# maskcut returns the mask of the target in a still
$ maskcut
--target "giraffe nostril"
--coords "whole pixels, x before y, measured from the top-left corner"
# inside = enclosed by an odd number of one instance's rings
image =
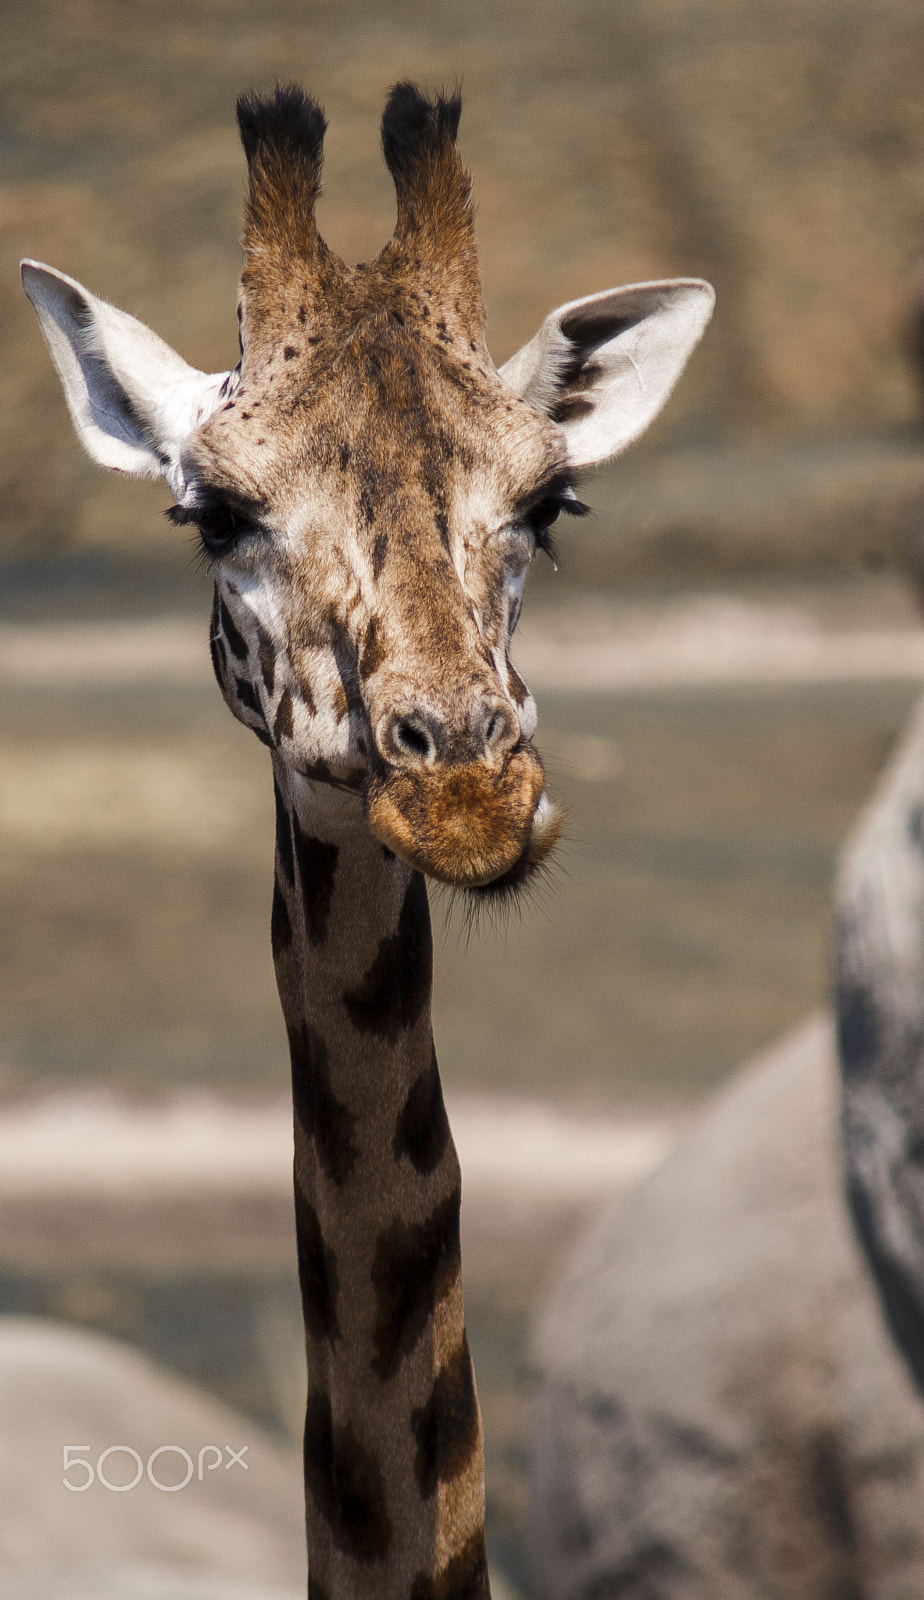
[[[407,765],[432,765],[437,757],[437,741],[434,733],[422,714],[397,714],[384,720],[377,733],[376,740],[382,753],[387,760]]]
[[[489,754],[496,755],[511,747],[518,739],[520,730],[517,720],[511,708],[502,703],[493,702],[484,707],[481,729],[484,747]]]
[[[400,719],[393,729],[394,741],[404,753],[426,760],[433,751],[433,742],[428,733],[408,719]]]
[[[496,711],[490,715],[485,728],[485,738],[488,745],[493,745],[500,736],[503,731],[504,725],[504,720],[500,711]]]

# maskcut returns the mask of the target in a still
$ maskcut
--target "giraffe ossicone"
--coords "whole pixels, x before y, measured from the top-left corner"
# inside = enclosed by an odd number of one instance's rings
[[[240,99],[237,115],[250,175],[238,309],[241,357],[233,371],[199,373],[144,326],[54,269],[26,260],[22,270],[81,442],[101,465],[140,476],[163,476],[174,495],[173,521],[196,527],[215,579],[210,645],[217,680],[230,710],[272,750],[278,806],[272,946],[293,1066],[297,1235],[309,1370],[305,1463],[311,1595],[320,1600],[366,1595],[455,1600],[487,1594],[481,1432],[460,1296],[459,1170],[444,1110],[430,1027],[431,946],[424,875],[477,894],[515,891],[554,849],[560,825],[534,744],[536,706],[509,658],[527,569],[558,515],[584,511],[573,490],[574,474],[625,449],[659,413],[712,314],[713,292],[702,280],[682,279],[612,289],[562,306],[500,371],[488,354],[469,178],[456,149],[460,101],[398,84],[383,112],[382,145],[398,196],[395,234],[373,261],[349,268],[324,244],[315,224],[325,120],[318,105],[294,86]]]

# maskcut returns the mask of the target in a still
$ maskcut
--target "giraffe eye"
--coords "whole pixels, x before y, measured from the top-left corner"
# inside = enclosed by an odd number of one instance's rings
[[[195,520],[204,546],[210,554],[218,556],[226,554],[237,541],[250,527],[249,523],[229,506],[220,504],[216,504],[197,512]]]
[[[248,515],[246,507],[238,510],[226,500],[208,497],[190,506],[173,506],[165,515],[177,527],[192,526],[197,528],[204,549],[210,557],[219,558],[229,553],[236,543],[246,535],[259,532],[259,509]]]
[[[563,507],[560,501],[549,499],[532,507],[524,520],[532,533],[537,548],[547,554],[553,565],[557,565],[557,549],[550,530],[561,514]]]
[[[557,566],[555,541],[549,531],[561,515],[582,516],[588,514],[589,508],[576,498],[569,483],[559,480],[554,489],[530,508],[523,519],[533,535],[537,548],[543,550],[551,559],[553,566]]]
[[[533,507],[530,511],[527,518],[528,523],[537,538],[555,523],[561,514],[563,509],[562,502],[555,500],[546,500]]]

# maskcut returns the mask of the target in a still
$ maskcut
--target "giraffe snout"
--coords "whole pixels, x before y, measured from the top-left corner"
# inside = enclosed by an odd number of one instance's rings
[[[464,720],[460,721],[431,707],[416,706],[390,710],[377,721],[374,734],[376,746],[381,757],[389,766],[409,770],[482,762],[498,766],[521,738],[520,726],[513,708],[498,696],[487,694],[477,697]]]
[[[440,881],[460,888],[516,887],[551,854],[560,831],[560,815],[546,795],[541,763],[532,747],[521,742],[494,766],[483,760],[448,765],[440,762],[394,767],[372,775],[365,791],[366,820],[373,834],[410,865]]]

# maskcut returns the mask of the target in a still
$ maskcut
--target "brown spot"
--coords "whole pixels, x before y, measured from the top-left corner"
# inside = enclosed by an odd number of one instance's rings
[[[333,1542],[340,1551],[359,1562],[367,1563],[384,1559],[392,1546],[392,1532],[381,1469],[374,1455],[362,1443],[351,1424],[334,1424],[329,1396],[314,1390],[308,1394],[304,1438],[304,1464],[305,1484],[318,1512],[327,1522]]]
[[[490,1600],[490,1592],[484,1531],[480,1530],[468,1540],[461,1552],[452,1558],[441,1572],[436,1574],[418,1573],[411,1584],[409,1600]]]
[[[301,883],[306,929],[310,943],[319,946],[326,937],[339,855],[339,846],[320,841],[303,832],[298,817],[292,813],[292,832]]]
[[[340,775],[335,774],[329,765],[320,760],[310,763],[306,763],[299,769],[304,776],[314,781],[331,785],[338,788],[358,791],[362,789],[364,780],[361,772],[352,772]]]
[[[294,888],[294,859],[290,818],[277,783],[274,777],[274,790],[276,825],[276,852],[285,881]]]
[[[239,660],[245,660],[248,655],[248,645],[236,625],[223,599],[219,596],[218,605],[222,632],[234,656]]]
[[[331,1084],[327,1049],[322,1037],[305,1021],[298,1027],[288,1027],[295,1115],[304,1134],[313,1140],[322,1166],[327,1176],[341,1188],[354,1170],[358,1152],[354,1132],[356,1118],[334,1093]]]
[[[413,1350],[441,1298],[457,1280],[461,1269],[459,1226],[461,1191],[458,1187],[438,1205],[423,1224],[407,1224],[398,1218],[380,1234],[376,1242],[372,1267],[372,1280],[377,1302],[372,1369],[382,1381],[393,1378],[406,1356]]]
[[[374,578],[378,579],[381,574],[388,548],[388,534],[383,530],[377,534],[373,544],[372,555],[372,569]]]
[[[276,659],[273,644],[262,628],[259,628],[259,650],[258,654],[264,686],[268,695],[272,696],[274,688]]]
[[[555,422],[561,423],[588,415],[594,411],[595,407],[593,402],[578,396],[566,395],[552,407],[550,414]]]
[[[417,1172],[427,1176],[436,1169],[450,1140],[450,1129],[443,1098],[435,1050],[431,1046],[431,1064],[413,1083],[397,1120],[393,1143],[393,1151],[396,1162],[406,1155]]]
[[[363,647],[358,666],[359,676],[364,681],[373,675],[381,664],[385,655],[384,647],[379,634],[379,625],[378,618],[374,615],[370,618],[366,631]]]
[[[346,689],[342,681],[337,684],[334,695],[333,707],[335,715],[337,721],[341,721],[348,716],[349,710],[349,706]]]
[[[411,1426],[416,1445],[415,1475],[422,1498],[430,1499],[439,1484],[452,1482],[464,1473],[477,1449],[480,1435],[479,1418],[471,1360],[467,1338],[463,1331],[461,1343],[437,1375],[427,1402],[411,1412]]]
[[[255,689],[249,680],[236,676],[234,681],[236,697],[240,705],[258,717],[262,723],[264,719],[263,707]]]
[[[273,730],[274,736],[277,741],[283,737],[292,737],[293,731],[292,698],[290,690],[286,687],[282,692],[274,719]]]
[[[274,884],[271,919],[271,943],[274,960],[278,960],[283,952],[292,945],[293,931],[288,906],[277,877]]]
[[[408,886],[395,934],[382,940],[372,965],[360,983],[344,994],[344,1004],[353,1026],[360,1032],[374,1034],[393,1043],[419,1020],[429,998],[432,976],[432,947],[426,887],[420,874],[414,873]]]
[[[522,679],[507,658],[508,689],[516,705],[521,708],[529,698],[529,690]]]
[[[296,1180],[295,1193],[298,1269],[305,1328],[312,1337],[333,1344],[342,1337],[337,1312],[338,1277],[334,1252],[325,1245],[317,1212]]]
[[[592,390],[604,374],[604,367],[601,363],[592,359],[582,360],[578,371],[567,378],[566,385],[570,393],[580,393]]]
[[[286,345],[283,352],[285,361],[289,361],[295,358],[299,353],[296,347],[290,345]]]

